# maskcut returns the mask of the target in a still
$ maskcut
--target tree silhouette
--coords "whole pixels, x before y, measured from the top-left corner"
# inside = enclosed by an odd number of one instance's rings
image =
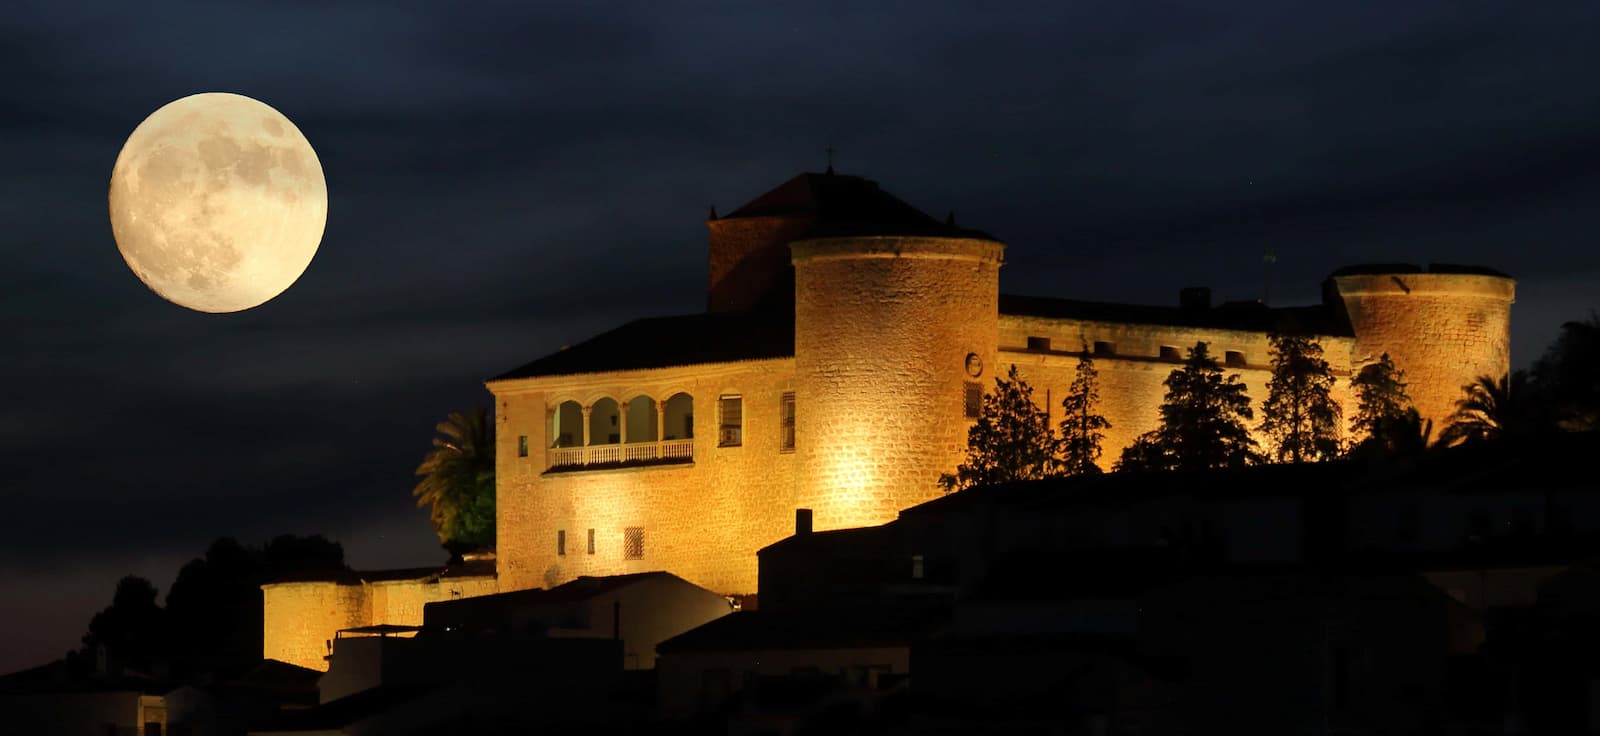
[[[125,666],[149,674],[165,662],[168,642],[168,626],[164,611],[156,602],[157,590],[151,582],[143,578],[129,575],[119,580],[110,606],[94,615],[82,640],[86,654],[93,657],[103,654],[108,665],[114,667]]]
[[[1535,429],[1533,404],[1528,387],[1527,374],[1523,371],[1516,371],[1497,379],[1487,376],[1481,376],[1473,382],[1462,387],[1464,396],[1456,402],[1456,410],[1447,420],[1448,424],[1440,436],[1439,443],[1448,446],[1469,442],[1485,441],[1529,433]]]
[[[1073,381],[1062,401],[1064,413],[1061,423],[1062,470],[1068,475],[1101,473],[1098,461],[1101,456],[1104,431],[1112,426],[1109,421],[1094,411],[1099,403],[1098,374],[1086,343],[1084,344]]]
[[[1426,447],[1426,434],[1431,434],[1431,421],[1425,424],[1411,403],[1404,380],[1404,372],[1396,367],[1388,353],[1384,353],[1378,361],[1362,368],[1350,381],[1357,404],[1356,412],[1351,421],[1352,454],[1377,455],[1407,454],[1407,450],[1415,450],[1420,437],[1421,445]]]
[[[1587,431],[1600,429],[1600,315],[1592,315],[1586,320],[1569,322],[1563,325],[1561,334],[1535,363],[1532,370],[1532,380],[1539,392],[1550,402],[1555,421],[1560,428],[1570,431]]]
[[[1260,458],[1245,422],[1253,418],[1247,388],[1236,374],[1224,377],[1216,360],[1210,357],[1206,343],[1198,342],[1189,352],[1185,364],[1171,373],[1164,382],[1167,390],[1160,412],[1161,422],[1158,428],[1142,435],[1123,452],[1117,464],[1117,470],[1199,470],[1238,467],[1258,462]]]
[[[1329,460],[1339,456],[1341,408],[1331,395],[1334,379],[1319,342],[1307,336],[1292,334],[1274,334],[1269,336],[1272,356],[1272,375],[1268,385],[1268,396],[1262,408],[1262,420],[1258,429],[1272,441],[1276,461],[1294,463]]]
[[[966,462],[959,465],[955,473],[941,475],[938,482],[946,491],[966,489],[975,486],[1049,477],[1060,473],[1060,442],[1050,425],[1047,413],[1039,409],[1032,400],[1032,388],[1018,376],[1016,367],[1012,364],[1006,378],[996,378],[995,391],[984,394],[979,418],[969,430]]]
[[[431,520],[440,542],[454,553],[494,546],[494,492],[495,452],[493,431],[488,412],[480,406],[465,412],[452,412],[436,426],[437,435],[432,439],[432,447],[415,472],[422,477],[412,492],[419,507],[431,506]]]

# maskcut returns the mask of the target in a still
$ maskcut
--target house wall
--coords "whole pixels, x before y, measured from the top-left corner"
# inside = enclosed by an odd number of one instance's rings
[[[554,586],[582,575],[598,576],[665,570],[719,594],[750,593],[756,591],[756,550],[790,534],[793,515],[795,453],[780,450],[780,400],[783,393],[794,390],[794,363],[791,358],[490,382],[497,406],[497,555],[502,591]],[[623,402],[643,393],[661,402],[682,391],[693,396],[694,462],[604,469],[549,470],[546,414],[570,399],[587,406],[606,396]],[[718,447],[718,397],[725,394],[740,394],[743,408],[742,444],[734,447]],[[624,559],[624,529],[644,528],[643,558]],[[566,531],[566,555],[557,554],[557,531]],[[521,458],[517,451],[520,437],[528,437],[529,455]],[[595,554],[587,552],[587,530],[595,529]]]
[[[823,674],[848,674],[852,668],[888,666],[888,675],[909,673],[910,651],[908,646],[881,646],[877,647],[734,651],[724,652],[682,652],[663,654],[658,661],[658,702],[662,718],[677,718],[716,708],[723,698],[742,689],[747,679],[759,676],[788,676],[800,671],[814,670]],[[728,687],[726,692],[707,692],[707,672],[726,671]]]
[[[327,671],[328,644],[339,630],[379,624],[422,625],[423,607],[428,602],[489,594],[499,591],[495,576],[464,576],[439,579],[430,578],[362,583],[326,581],[290,582],[263,585],[263,657],[321,671]]]
[[[164,733],[166,729],[165,703],[160,696],[146,696],[137,691],[108,691],[72,693],[24,693],[0,695],[0,710],[5,713],[0,732],[19,735],[46,734],[66,736],[142,736],[146,722],[160,723]]]

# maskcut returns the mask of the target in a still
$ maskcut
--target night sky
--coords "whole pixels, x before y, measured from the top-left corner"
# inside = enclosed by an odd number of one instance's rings
[[[0,482],[9,519],[0,554],[0,672],[43,662],[69,649],[124,573],[147,575],[165,592],[180,565],[222,534],[255,544],[281,533],[323,533],[342,542],[356,567],[438,564],[445,558],[409,491],[435,422],[450,410],[490,402],[481,380],[632,318],[699,311],[704,303],[707,205],[726,213],[803,170],[822,170],[831,143],[839,172],[867,176],[926,212],[994,233],[1009,244],[1002,292],[1173,304],[1181,286],[1211,285],[1221,300],[1261,296],[1264,249],[1275,247],[1274,304],[1312,302],[1326,273],[1349,262],[1448,262],[1492,265],[1519,278],[1512,361],[1525,366],[1567,321],[1600,306],[1600,86],[1600,4],[1592,0],[1348,2],[1048,2],[748,3],[581,3],[45,2],[11,0],[0,18],[0,235],[6,257],[0,280],[5,349],[0,352]],[[294,120],[319,153],[329,187],[329,223],[319,253],[297,285],[263,307],[229,316],[193,313],[158,299],[126,267],[111,237],[105,202],[110,171],[126,135],[165,102],[200,91],[230,91],[261,99]]]

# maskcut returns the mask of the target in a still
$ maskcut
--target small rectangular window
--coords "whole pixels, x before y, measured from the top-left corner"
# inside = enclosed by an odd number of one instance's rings
[[[642,559],[644,548],[644,529],[640,527],[630,527],[625,529],[624,546],[625,559],[633,560]]]
[[[566,552],[566,534],[564,530],[558,530],[557,537],[557,552],[558,556],[565,556]]]
[[[738,395],[724,395],[719,398],[719,428],[718,443],[719,447],[730,447],[742,445],[742,397]]]
[[[1232,367],[1246,367],[1246,362],[1244,353],[1240,351],[1225,351],[1225,365]]]
[[[784,392],[780,399],[780,452],[792,452],[795,448],[795,392]]]
[[[1182,361],[1180,349],[1174,346],[1161,346],[1160,351],[1160,359],[1170,361]]]
[[[1029,336],[1027,339],[1027,349],[1031,351],[1049,351],[1051,348],[1051,338],[1047,337]]]
[[[528,457],[528,438],[525,434],[518,437],[518,457]]]
[[[1114,343],[1107,341],[1095,341],[1093,344],[1093,353],[1099,355],[1110,355],[1116,352]]]
[[[982,384],[975,382],[965,382],[964,387],[965,392],[964,399],[965,417],[970,418],[979,418],[982,409],[983,391]]]
[[[595,554],[596,549],[595,540],[595,529],[591,528],[587,530],[587,554],[591,555]]]

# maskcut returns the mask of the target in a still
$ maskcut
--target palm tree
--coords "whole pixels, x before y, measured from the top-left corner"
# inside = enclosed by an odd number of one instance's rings
[[[415,472],[421,479],[412,492],[419,507],[431,506],[431,519],[436,533],[444,545],[453,552],[479,547],[492,547],[494,543],[494,487],[495,453],[493,431],[488,412],[480,406],[464,412],[451,412],[444,421],[437,424],[431,448]]]
[[[1446,446],[1472,441],[1492,440],[1507,436],[1520,435],[1532,429],[1529,414],[1531,410],[1526,372],[1516,371],[1497,379],[1485,375],[1462,387],[1465,396],[1456,402],[1456,410],[1447,420],[1448,424],[1439,437],[1439,444]]]

